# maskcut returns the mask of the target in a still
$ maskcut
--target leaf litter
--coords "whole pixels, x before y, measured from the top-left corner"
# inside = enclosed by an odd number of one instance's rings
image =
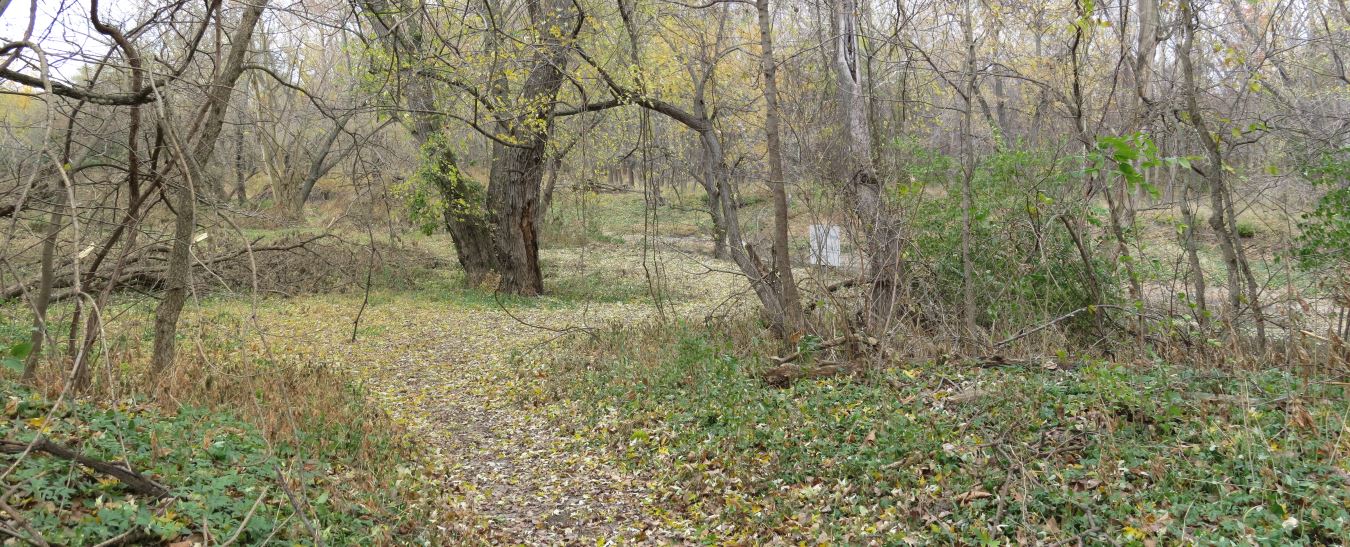
[[[424,449],[416,466],[404,475],[441,495],[428,498],[444,500],[439,512],[459,536],[493,544],[596,544],[639,541],[683,543],[696,537],[693,524],[665,511],[653,472],[622,467],[618,458],[577,432],[585,429],[566,402],[525,409],[538,386],[523,365],[564,347],[563,335],[643,323],[658,314],[649,297],[602,303],[550,295],[531,302],[503,302],[481,291],[453,288],[438,292],[422,287],[415,291],[380,291],[363,315],[356,343],[350,343],[352,317],[361,300],[360,294],[306,296],[285,300],[265,300],[259,305],[258,322],[275,353],[340,368],[358,377],[372,399]],[[682,315],[701,318],[745,303],[736,277],[705,266],[697,256],[672,256],[664,266],[672,286],[699,287],[671,304]],[[545,258],[563,272],[603,286],[619,282],[644,283],[638,249],[608,248],[599,252],[545,251]]]

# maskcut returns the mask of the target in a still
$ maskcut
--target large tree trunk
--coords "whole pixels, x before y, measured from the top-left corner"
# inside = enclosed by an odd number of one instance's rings
[[[571,2],[560,0],[530,0],[527,4],[533,24],[540,30],[538,48],[532,59],[530,72],[521,88],[520,103],[528,106],[526,120],[504,123],[519,144],[494,143],[492,165],[487,195],[488,210],[500,279],[499,292],[531,296],[543,293],[543,283],[538,261],[538,227],[536,223],[548,141],[551,135],[555,98],[564,80],[563,70],[570,54],[560,34],[571,30],[580,16]]]
[[[304,202],[301,191],[303,182],[299,180],[301,174],[289,169],[282,170],[280,176],[273,178],[271,186],[273,192],[274,206],[287,221],[296,222],[303,220],[303,212]]]
[[[490,227],[487,221],[485,198],[482,186],[460,170],[455,152],[442,142],[439,136],[432,143],[424,146],[424,161],[436,161],[433,183],[445,204],[443,215],[444,223],[454,242],[458,259],[465,272],[467,285],[478,286],[496,269],[496,265]]]
[[[407,98],[413,119],[413,135],[422,146],[426,156],[422,161],[435,161],[438,179],[434,182],[446,206],[444,222],[455,244],[458,260],[465,273],[467,283],[472,286],[478,285],[498,268],[492,243],[491,230],[486,214],[486,203],[483,189],[459,169],[457,156],[444,140],[443,129],[435,117],[430,84],[426,79],[414,76],[407,86]]]
[[[470,285],[477,285],[496,269],[496,256],[485,212],[486,204],[482,190],[465,177],[458,166],[457,157],[446,142],[444,121],[435,102],[434,80],[418,73],[416,67],[400,69],[408,113],[411,120],[410,131],[423,150],[423,161],[434,161],[436,173],[453,176],[453,180],[434,181],[448,206],[458,203],[455,199],[462,199],[463,207],[454,207],[444,215],[447,230],[455,241],[457,257]],[[394,57],[420,58],[425,57],[421,17],[400,16],[396,21],[383,18],[391,14],[413,14],[419,9],[414,2],[402,1],[396,9],[384,0],[367,0],[365,4],[367,17],[377,32],[378,38],[387,52]]]
[[[899,303],[902,272],[898,223],[884,205],[880,183],[871,155],[872,148],[866,113],[864,75],[860,61],[860,35],[857,0],[834,0],[832,4],[835,35],[833,64],[837,82],[837,99],[844,143],[840,159],[840,177],[845,195],[852,204],[858,217],[867,252],[866,266],[871,288],[867,301],[869,328],[878,333],[886,327]]]
[[[494,145],[493,162],[488,192],[489,218],[494,231],[493,239],[500,277],[499,292],[532,296],[543,293],[542,277],[538,263],[538,245],[536,220],[543,169],[545,141],[541,138],[535,145],[524,148]]]

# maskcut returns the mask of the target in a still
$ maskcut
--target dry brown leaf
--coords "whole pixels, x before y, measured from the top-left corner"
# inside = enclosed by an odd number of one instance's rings
[[[986,491],[977,488],[961,494],[954,498],[959,502],[966,502],[984,498],[992,497],[992,494]]]
[[[1288,416],[1293,424],[1300,429],[1310,430],[1315,428],[1315,423],[1313,418],[1309,412],[1300,404],[1294,402],[1291,406],[1288,412]]]

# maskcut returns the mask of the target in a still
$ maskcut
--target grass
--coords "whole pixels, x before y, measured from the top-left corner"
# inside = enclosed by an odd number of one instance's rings
[[[371,302],[383,304],[405,297],[434,300],[453,306],[475,309],[518,308],[544,308],[553,309],[583,305],[587,303],[606,303],[637,302],[649,297],[649,290],[643,273],[640,269],[629,267],[609,268],[613,253],[598,253],[589,260],[584,260],[576,253],[569,250],[558,252],[544,251],[540,266],[544,275],[545,295],[537,298],[498,294],[489,287],[490,283],[477,287],[466,285],[463,272],[457,269],[424,270],[414,273],[418,281],[411,285],[400,286],[390,283],[377,284]]]
[[[1019,369],[959,368],[934,364],[878,370],[865,378],[802,382],[788,389],[768,388],[755,378],[762,356],[739,348],[723,333],[687,326],[669,331],[626,332],[579,349],[586,361],[559,359],[550,365],[550,397],[589,409],[584,431],[595,432],[631,465],[667,471],[665,487],[674,510],[701,516],[707,540],[759,542],[772,538],[843,543],[1049,543],[1079,537],[1091,542],[1135,544],[1201,542],[1327,544],[1350,535],[1350,444],[1345,441],[1347,405],[1344,386],[1307,385],[1284,372],[1223,373],[1157,363],[1129,367],[1096,361]]]
[[[643,233],[649,219],[643,195],[639,192],[598,194],[594,193],[559,195],[554,199],[560,200],[551,211],[547,226],[541,232],[545,245],[551,248],[579,247],[586,243],[616,244],[622,242],[622,235]],[[711,221],[700,200],[702,189],[688,189],[677,194],[668,190],[664,193],[668,203],[656,209],[656,225],[660,234],[678,237],[703,236],[711,233]]]
[[[306,513],[334,544],[464,540],[479,529],[471,517],[440,527],[455,518],[454,496],[446,494],[433,469],[440,464],[409,431],[420,408],[403,409],[407,415],[387,415],[383,400],[390,395],[369,386],[362,371],[383,367],[435,339],[414,335],[409,320],[436,328],[449,317],[473,318],[476,310],[516,309],[528,315],[532,308],[589,310],[592,303],[625,303],[643,299],[648,294],[642,269],[633,265],[631,251],[610,249],[599,252],[570,250],[544,251],[549,295],[538,299],[502,297],[482,288],[465,287],[458,269],[439,267],[374,276],[369,308],[357,330],[359,343],[349,344],[352,321],[364,298],[361,290],[284,298],[210,293],[196,294],[180,322],[179,359],[169,375],[153,385],[145,381],[155,303],[129,295],[114,298],[107,312],[104,341],[93,356],[95,384],[78,405],[66,407],[49,424],[28,424],[61,383],[61,371],[51,363],[43,367],[37,390],[22,390],[23,412],[8,415],[1,435],[25,440],[43,426],[56,438],[101,458],[120,459],[124,442],[133,465],[175,488],[176,501],[162,508],[140,500],[130,504],[115,480],[84,474],[67,482],[60,499],[44,497],[51,486],[42,481],[12,500],[24,515],[42,514],[41,534],[61,544],[97,543],[136,524],[156,542],[189,539],[207,525],[214,534],[230,533],[261,493],[270,518],[251,522],[240,539],[246,544],[260,541],[248,531],[261,526],[281,529],[273,540],[308,542],[308,531],[298,517],[290,517],[274,469],[283,469],[302,503],[316,505]],[[16,305],[0,307],[0,348],[25,339],[26,311]],[[28,458],[21,469],[24,478],[46,476],[65,463],[49,458]],[[118,507],[106,518],[89,520],[87,507],[117,499]],[[445,251],[442,235],[416,242],[434,252]],[[62,303],[51,310],[55,322],[68,323],[69,306]],[[211,508],[178,507],[198,498],[214,500]],[[6,380],[3,391],[18,393],[20,388]],[[229,451],[225,461],[212,455],[217,449]],[[172,442],[172,454],[155,447]],[[228,449],[214,446],[222,438]]]

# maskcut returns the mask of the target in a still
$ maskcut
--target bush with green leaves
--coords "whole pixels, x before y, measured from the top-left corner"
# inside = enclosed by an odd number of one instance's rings
[[[1068,160],[1045,150],[1013,149],[983,157],[972,179],[971,244],[979,325],[1003,330],[1061,315],[1094,303],[1087,280],[1089,275],[1095,276],[1105,291],[1115,286],[1112,268],[1095,258],[1086,267],[1061,219],[1081,208],[1081,203],[1069,208],[1060,196],[1073,196],[1075,185],[1082,184]],[[909,184],[899,184],[896,199],[910,205],[914,250],[933,278],[924,286],[931,287],[938,300],[956,308],[961,300],[963,273],[961,257],[962,205],[959,172],[953,159],[912,145],[902,147],[899,153],[908,155]],[[1087,326],[1087,316],[1066,324],[1071,328]],[[923,192],[924,186],[946,188],[946,193]],[[1088,223],[1100,223],[1094,213],[1089,213]],[[1085,245],[1093,244],[1086,233],[1082,235]]]
[[[1240,238],[1249,239],[1255,237],[1258,231],[1256,224],[1248,221],[1239,221],[1237,225],[1237,233]]]
[[[485,203],[486,195],[483,185],[462,171],[453,144],[443,134],[435,134],[422,146],[417,169],[409,179],[395,188],[396,193],[402,196],[407,206],[410,220],[424,233],[428,235],[445,226],[447,219],[451,217],[459,219],[484,219],[486,215]]]
[[[1318,154],[1305,162],[1301,170],[1302,176],[1323,192],[1312,211],[1303,214],[1299,223],[1301,233],[1298,238],[1300,259],[1305,266],[1312,267],[1327,265],[1350,265],[1350,148],[1343,148]]]

